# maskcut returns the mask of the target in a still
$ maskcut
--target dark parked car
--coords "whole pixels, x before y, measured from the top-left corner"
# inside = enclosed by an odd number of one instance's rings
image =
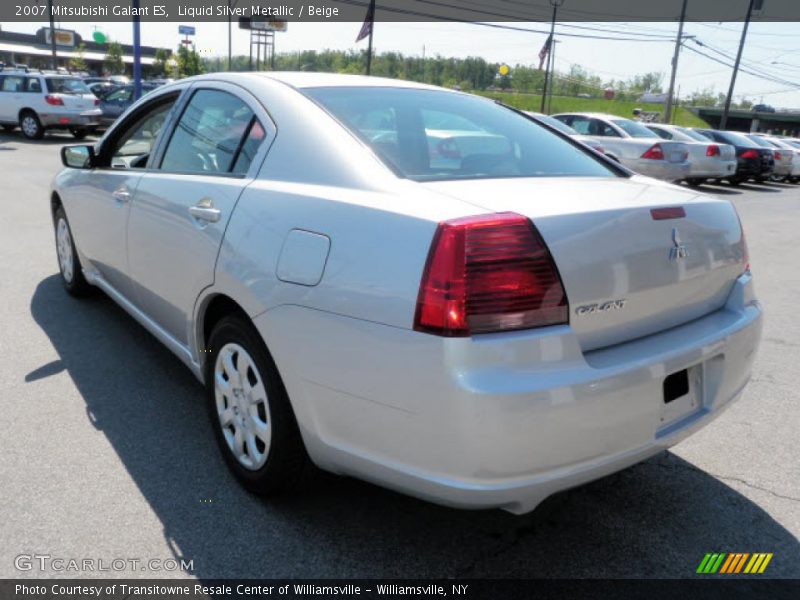
[[[772,113],[776,112],[775,108],[769,105],[765,104],[757,104],[752,107],[752,112]]]
[[[741,133],[708,129],[696,128],[695,130],[712,140],[721,143],[730,144],[736,148],[737,168],[735,175],[727,179],[732,185],[738,185],[750,179],[762,182],[767,181],[772,176],[774,169],[774,155],[772,150],[761,146]]]
[[[100,120],[102,128],[108,128],[134,101],[133,95],[134,89],[134,85],[124,85],[116,88],[100,98],[100,106],[102,113]],[[144,95],[159,86],[150,82],[142,82],[142,89]]]
[[[102,98],[108,94],[112,91],[120,87],[108,81],[99,81],[86,84],[89,88],[96,97]]]

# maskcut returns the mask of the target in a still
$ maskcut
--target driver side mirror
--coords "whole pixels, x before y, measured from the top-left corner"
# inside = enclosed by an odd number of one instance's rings
[[[91,145],[70,145],[61,148],[61,156],[62,162],[65,167],[77,169],[90,169],[94,167],[95,159],[94,147]]]

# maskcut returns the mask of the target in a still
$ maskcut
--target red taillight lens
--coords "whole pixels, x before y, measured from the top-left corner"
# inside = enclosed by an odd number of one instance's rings
[[[712,144],[707,147],[706,156],[711,157],[716,156],[720,156],[720,150],[719,146],[715,145]]]
[[[528,218],[512,213],[500,213],[456,219],[440,223],[435,234],[421,282],[414,324],[414,330],[450,337],[467,336],[473,334],[532,328],[568,322],[568,301],[559,275],[551,255],[539,233]]]
[[[777,151],[774,151],[774,156],[775,160],[780,160],[782,159],[782,155],[781,152]]]
[[[47,104],[55,106],[64,106],[63,99],[58,96],[52,95],[46,95],[45,100]]]
[[[747,150],[741,154],[741,158],[748,159],[757,159],[759,156],[757,151],[750,149],[752,150]]]
[[[95,106],[99,106],[100,104],[100,100],[99,98],[95,98],[94,100],[94,104]]]
[[[655,144],[644,153],[641,157],[645,159],[664,160],[664,154],[662,146],[659,144]]]
[[[677,207],[670,207],[651,209],[651,215],[654,220],[665,220],[683,218],[687,215],[684,208],[680,206]]]

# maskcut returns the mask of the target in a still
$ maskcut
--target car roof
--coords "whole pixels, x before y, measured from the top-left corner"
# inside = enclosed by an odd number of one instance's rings
[[[321,87],[383,87],[436,90],[457,94],[463,92],[405,80],[359,75],[328,73],[280,71],[282,72],[223,72],[211,73],[187,78],[192,81],[213,80],[229,81],[240,84],[249,81],[261,81],[268,79],[281,82],[298,89]]]
[[[584,117],[598,118],[608,120],[632,120],[627,117],[623,117],[623,116],[604,113],[594,112],[564,112],[554,116],[565,115],[586,116]]]

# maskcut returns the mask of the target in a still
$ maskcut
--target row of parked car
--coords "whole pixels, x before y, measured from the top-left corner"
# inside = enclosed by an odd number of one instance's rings
[[[62,71],[48,71],[14,68],[0,70],[0,125],[8,132],[19,127],[23,135],[30,139],[40,139],[48,129],[68,130],[78,139],[83,139],[87,134],[109,127],[134,101],[134,87],[126,77],[116,76],[107,78],[95,77],[81,77]],[[167,82],[167,79],[142,82],[143,92],[148,92]]]
[[[699,185],[708,181],[718,182],[726,181],[736,186],[749,180],[764,182],[771,180],[800,183],[800,139],[770,135],[763,133],[744,133],[703,128],[692,128],[656,123],[644,123],[612,115],[596,113],[566,113],[549,116],[536,113],[526,113],[531,117],[575,137],[633,170],[645,175],[670,181]]]

